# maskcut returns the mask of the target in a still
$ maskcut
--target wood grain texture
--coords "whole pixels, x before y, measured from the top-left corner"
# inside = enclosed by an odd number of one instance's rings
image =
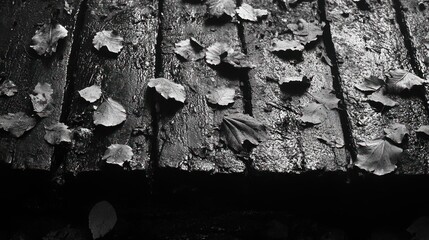
[[[44,139],[45,131],[44,127],[60,121],[61,108],[63,101],[68,64],[73,37],[73,32],[80,1],[70,3],[75,9],[70,16],[63,10],[64,2],[52,0],[53,1],[1,1],[0,6],[0,71],[4,79],[13,81],[17,85],[19,93],[12,97],[0,97],[0,115],[18,112],[24,112],[29,115],[34,115],[31,101],[29,97],[37,83],[51,83],[54,92],[53,97],[54,110],[47,118],[39,119],[36,127],[18,139],[13,138],[8,134],[2,131],[0,133],[0,160],[12,164],[12,168],[49,170],[51,165],[51,159],[53,155],[54,147],[48,144]],[[32,43],[31,39],[40,26],[51,21],[55,20],[68,30],[68,36],[60,41],[56,53],[49,57],[41,57],[29,47]]]
[[[405,124],[412,130],[408,142],[405,147],[404,156],[397,164],[396,174],[422,174],[427,172],[426,168],[428,157],[427,153],[428,143],[417,137],[414,131],[421,125],[428,123],[428,117],[422,100],[414,96],[402,96],[388,95],[400,105],[387,111],[377,112],[366,101],[366,95],[354,88],[366,77],[374,75],[384,79],[390,69],[401,68],[412,72],[403,37],[399,28],[391,1],[387,0],[378,1],[374,0],[368,1],[370,10],[362,10],[350,0],[327,0],[327,14],[331,22],[332,37],[338,57],[342,63],[339,67],[346,101],[352,126],[352,131],[356,141],[367,141],[383,135],[383,129],[390,124],[397,123]]]
[[[217,24],[210,24],[205,15],[207,7],[203,4],[193,4],[178,0],[164,0],[164,7],[162,31],[163,36],[162,49],[162,75],[167,78],[185,86],[187,97],[186,103],[182,106],[173,106],[169,103],[159,104],[159,167],[179,169],[187,171],[218,172],[244,172],[244,163],[237,158],[233,152],[220,142],[219,128],[225,114],[237,112],[243,112],[242,96],[239,85],[239,75],[233,70],[216,70],[208,66],[204,59],[196,62],[181,62],[174,52],[174,44],[189,37],[194,37],[207,47],[216,42],[224,42],[240,52],[240,44],[236,27],[233,23]],[[219,87],[229,87],[235,89],[236,99],[232,107],[224,109],[213,108],[207,104],[205,96],[209,91]]]
[[[292,33],[287,31],[287,24],[296,22],[301,18],[309,22],[319,22],[317,15],[317,1],[300,3],[296,8],[282,9],[268,0],[256,1],[249,3],[256,8],[267,9],[270,13],[268,17],[256,23],[244,22],[244,32],[249,54],[253,61],[257,64],[257,68],[250,73],[250,81],[252,92],[253,115],[269,127],[269,139],[254,149],[251,155],[253,168],[257,171],[264,172],[274,172],[297,173],[315,170],[336,171],[345,171],[346,162],[346,153],[344,148],[333,148],[319,141],[317,137],[325,134],[343,141],[343,133],[338,110],[328,110],[328,118],[319,125],[304,127],[300,119],[303,107],[307,104],[314,101],[313,95],[323,90],[333,90],[333,81],[330,67],[321,58],[324,48],[321,39],[307,47],[302,54],[302,60],[300,57],[288,59],[270,51],[274,39],[289,40],[293,39]],[[292,95],[276,81],[285,77],[298,77],[305,76],[312,79],[310,87],[302,94]]]
[[[76,64],[71,85],[72,93],[67,122],[73,128],[85,127],[91,130],[93,134],[85,134],[77,132],[75,136],[75,141],[64,164],[66,171],[75,172],[99,170],[102,165],[101,158],[110,144],[127,144],[133,148],[134,158],[130,163],[131,169],[145,169],[148,164],[150,148],[151,122],[150,106],[146,93],[146,85],[149,79],[155,76],[155,49],[158,27],[157,7],[159,2],[150,0],[141,1],[125,0],[120,1],[106,0],[89,0],[86,14],[81,35]],[[115,127],[94,126],[93,121],[94,108],[101,103],[90,104],[78,95],[78,91],[94,84],[101,86],[103,93],[103,99],[111,98],[123,105],[127,113],[127,118],[125,122]],[[112,54],[103,49],[99,52],[93,47],[92,40],[96,33],[103,30],[114,30],[124,38],[124,46],[119,54]]]

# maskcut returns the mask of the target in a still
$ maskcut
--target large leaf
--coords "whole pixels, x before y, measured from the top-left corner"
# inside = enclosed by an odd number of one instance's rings
[[[423,217],[422,217],[413,222],[412,225],[408,227],[407,231],[413,235],[414,236],[413,240],[428,240],[429,238],[429,217],[425,216]]]
[[[205,53],[204,48],[201,43],[194,38],[190,38],[185,40],[183,40],[175,44],[175,48],[174,50],[176,54],[180,56],[184,59],[190,61],[196,61],[205,57]]]
[[[222,106],[226,106],[232,103],[234,103],[235,91],[234,89],[228,88],[220,88],[212,91],[208,94],[206,96],[208,102],[212,104]]]
[[[388,141],[383,139],[377,139],[372,141],[362,142],[358,143],[358,151],[357,160],[355,163],[355,165],[362,169],[373,173],[377,175],[384,175],[394,171],[396,168],[396,163],[402,156],[403,149],[400,148],[392,144]]]
[[[30,96],[33,106],[35,113],[41,117],[46,117],[51,114],[51,113],[54,109],[52,104],[53,100],[52,98],[53,90],[51,86],[51,84],[47,83],[38,83],[35,88],[34,91],[35,95],[30,94]]]
[[[99,50],[103,47],[106,47],[110,52],[115,53],[119,53],[123,47],[122,43],[123,43],[124,39],[120,36],[119,36],[117,32],[113,31],[108,31],[104,30],[100,32],[97,32],[93,39],[93,44],[95,49]]]
[[[375,76],[371,76],[369,77],[364,79],[364,82],[359,85],[354,86],[359,90],[363,92],[373,92],[378,90],[383,86],[385,85],[385,81]]]
[[[68,32],[62,25],[58,24],[52,25],[54,24],[44,24],[40,29],[36,31],[35,35],[31,38],[34,44],[29,47],[33,48],[39,55],[46,55],[44,56],[50,55],[56,51],[59,40],[66,37]]]
[[[105,201],[101,201],[94,205],[89,214],[89,228],[91,231],[94,240],[104,236],[113,229],[117,221],[117,217],[116,212],[113,206],[109,202]]]
[[[124,162],[128,161],[132,161],[131,160],[133,156],[132,148],[130,146],[121,144],[111,144],[105,152],[102,158],[102,160],[106,160],[106,163],[111,164],[115,164],[121,166],[123,166]]]
[[[18,90],[16,86],[12,81],[8,80],[9,81],[4,81],[4,82],[0,84],[0,96],[5,96],[10,97],[14,95],[18,92]]]
[[[20,112],[16,113],[9,113],[5,115],[1,115],[0,118],[0,128],[1,128],[8,132],[15,137],[19,137],[23,135],[24,133],[25,132],[31,129],[35,126],[37,122],[36,119],[28,116],[24,113],[23,112]]]
[[[68,128],[68,126],[63,123],[58,123],[47,127],[45,127],[45,132],[44,139],[49,143],[53,145],[56,145],[61,143],[62,142],[71,142],[71,136],[72,132]]]
[[[387,138],[398,144],[402,144],[402,142],[406,135],[409,135],[409,131],[407,127],[403,124],[397,123],[395,123],[384,129],[385,135],[386,133],[386,138]]]
[[[228,146],[234,150],[238,152],[245,151],[244,145],[246,141],[255,146],[266,139],[266,128],[261,122],[250,116],[245,114],[238,113],[236,114],[232,114],[228,116],[225,116],[221,125],[221,136]]]
[[[287,27],[291,30],[298,40],[304,44],[304,45],[312,42],[317,40],[318,37],[323,35],[323,31],[322,26],[317,25],[313,23],[308,22],[303,19],[299,19],[296,23],[288,24]]]
[[[167,79],[163,78],[155,78],[149,80],[148,87],[153,88],[163,97],[166,99],[173,99],[176,101],[184,103],[186,98],[186,94],[185,89],[182,85],[175,83]]]
[[[314,125],[322,123],[327,117],[327,113],[326,108],[321,104],[317,104],[319,103],[312,102],[305,106],[302,111],[302,117],[299,119],[305,124]]]
[[[86,88],[85,88],[79,91],[78,90],[79,95],[87,101],[91,103],[95,102],[96,101],[101,97],[102,93],[100,86],[94,85],[91,86]]]
[[[107,99],[107,100],[100,105],[94,113],[93,117],[94,123],[94,124],[99,125],[107,126],[107,127],[111,126],[115,126],[118,125],[126,120],[126,111],[122,105],[114,100],[110,98]]]
[[[422,86],[425,82],[426,84],[426,80],[419,77],[413,74],[401,69],[397,69],[389,72],[389,75],[387,83],[388,89],[391,92],[395,93],[399,93],[405,90],[411,90],[413,87],[418,86]]]
[[[208,14],[212,17],[220,18],[226,15],[232,18],[235,14],[235,9],[236,5],[234,0],[208,0],[207,3],[207,10]]]

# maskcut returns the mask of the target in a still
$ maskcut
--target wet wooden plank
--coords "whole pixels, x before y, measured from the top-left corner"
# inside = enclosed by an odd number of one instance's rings
[[[38,119],[37,126],[17,140],[5,132],[0,131],[0,160],[12,164],[12,168],[49,170],[51,165],[51,159],[53,155],[54,147],[49,145],[44,139],[44,126],[50,125],[59,121],[66,82],[67,70],[73,37],[72,36],[78,9],[81,1],[75,1],[70,5],[75,8],[70,15],[63,10],[64,2],[54,1],[1,1],[0,6],[0,71],[4,81],[11,80],[17,85],[19,91],[14,97],[0,97],[0,115],[18,112],[24,112],[29,115],[34,115],[31,101],[29,97],[37,83],[51,83],[54,92],[53,97],[54,111],[46,118]],[[49,23],[51,19],[56,20],[68,30],[68,36],[60,41],[56,52],[50,57],[40,57],[30,47],[35,31],[45,23]]]
[[[148,164],[150,148],[151,122],[150,106],[146,97],[146,85],[149,79],[155,76],[155,49],[158,26],[157,7],[159,2],[150,0],[141,1],[133,0],[123,0],[119,1],[107,0],[89,0],[83,29],[80,40],[81,44],[78,50],[76,69],[73,80],[73,90],[70,109],[67,119],[68,124],[74,128],[82,127],[91,130],[92,134],[86,134],[82,131],[75,134],[75,142],[67,157],[64,167],[66,171],[75,172],[99,170],[103,165],[101,158],[110,144],[127,144],[133,148],[134,156],[130,165],[132,169],[145,169]],[[101,86],[104,100],[109,97],[118,102],[124,107],[127,113],[127,118],[125,122],[115,127],[109,127],[95,126],[93,122],[94,107],[101,103],[90,104],[80,97],[77,91],[94,84]],[[93,46],[92,41],[96,33],[103,30],[114,30],[124,38],[124,46],[120,53],[116,55],[103,50],[98,52]]]
[[[167,111],[169,103],[159,105],[159,166],[164,169],[170,168],[188,171],[217,172],[241,172],[245,169],[243,162],[236,157],[233,152],[220,142],[219,127],[225,115],[235,112],[243,112],[242,101],[242,95],[240,91],[238,76],[214,70],[208,66],[204,59],[196,62],[181,62],[174,52],[174,44],[189,37],[194,37],[207,47],[216,42],[225,42],[236,50],[240,50],[237,29],[234,24],[228,23],[215,25],[206,21],[206,6],[202,4],[191,4],[181,0],[165,0],[164,5],[163,37],[162,48],[162,71],[161,75],[185,86],[188,101],[182,106],[174,107]],[[218,109],[208,106],[205,96],[209,91],[219,87],[229,87],[235,89],[236,99],[232,107],[225,109]]]
[[[248,52],[252,59],[257,65],[256,69],[250,72],[250,82],[252,90],[253,115],[269,127],[269,139],[254,149],[251,155],[253,168],[260,172],[273,172],[298,173],[315,170],[336,171],[344,171],[347,164],[345,148],[333,148],[317,139],[317,136],[323,136],[324,134],[343,142],[343,134],[338,110],[328,110],[328,118],[319,125],[304,127],[300,119],[303,107],[315,100],[313,95],[323,90],[333,92],[333,81],[330,67],[320,58],[325,50],[321,39],[304,50],[302,57],[288,59],[277,55],[270,51],[274,39],[285,40],[290,40],[294,37],[287,30],[287,24],[296,23],[300,18],[308,22],[319,22],[317,14],[317,1],[300,3],[296,8],[283,9],[267,0],[248,2],[255,8],[267,9],[270,13],[267,18],[257,23],[244,23],[244,32],[247,43]],[[293,95],[286,89],[281,87],[276,81],[285,77],[298,77],[305,76],[312,79],[310,86],[305,93]]]
[[[405,147],[404,156],[398,163],[396,173],[401,174],[421,174],[427,172],[426,166],[428,157],[427,150],[429,146],[427,142],[423,141],[416,136],[415,131],[419,126],[428,123],[428,117],[422,100],[414,96],[400,96],[388,95],[400,104],[388,111],[376,112],[366,101],[366,95],[355,89],[356,85],[361,83],[365,77],[373,75],[383,78],[390,69],[401,68],[411,71],[410,63],[404,43],[404,39],[397,24],[394,10],[391,1],[387,0],[378,1],[374,0],[368,1],[370,10],[362,10],[350,0],[327,0],[327,15],[331,21],[332,37],[338,57],[343,63],[338,66],[342,80],[346,102],[352,127],[352,131],[356,141],[367,141],[383,135],[383,128],[393,123],[402,123],[412,129],[408,143]]]

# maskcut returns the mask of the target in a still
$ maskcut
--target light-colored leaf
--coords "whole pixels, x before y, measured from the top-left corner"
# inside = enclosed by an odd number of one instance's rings
[[[74,10],[74,7],[70,5],[67,1],[68,0],[64,0],[64,10],[65,10],[67,14],[71,15],[73,10]]]
[[[416,132],[426,134],[424,135],[429,136],[429,125],[423,125],[419,127],[416,131]]]
[[[318,103],[312,102],[305,106],[302,111],[303,116],[299,119],[305,124],[316,125],[322,123],[327,117],[327,113],[326,109],[323,105]]]
[[[51,86],[51,84],[47,83],[38,83],[35,88],[33,92],[36,94],[34,95],[30,94],[30,96],[34,110],[39,117],[46,117],[51,114],[51,113],[54,109],[52,104],[53,100],[52,98],[53,90]]]
[[[272,46],[270,50],[273,52],[279,52],[296,51],[301,52],[304,50],[304,46],[298,41],[294,40],[274,40],[272,44]]]
[[[324,89],[322,89],[313,95],[316,101],[326,106],[327,108],[332,109],[336,109],[338,108],[338,104],[340,100],[336,96],[332,91]]]
[[[208,94],[206,95],[207,101],[212,104],[222,106],[226,106],[232,103],[234,103],[235,91],[234,89],[228,88],[221,88],[213,90],[210,94]]]
[[[110,98],[109,98],[101,104],[94,113],[93,118],[95,126],[96,125],[101,125],[109,127],[111,126],[115,126],[120,124],[126,120],[126,111],[122,105],[114,100]]]
[[[176,101],[184,103],[186,98],[186,94],[185,89],[182,85],[175,83],[167,79],[163,78],[155,78],[149,80],[148,87],[153,88],[162,96],[166,99],[173,99]]]
[[[110,52],[115,53],[119,53],[123,47],[123,41],[125,40],[114,31],[108,31],[104,30],[100,32],[97,32],[93,39],[93,44],[96,49],[99,50],[103,47],[106,47]]]
[[[296,23],[292,23],[287,25],[288,28],[292,31],[296,38],[297,39],[304,45],[312,42],[317,40],[319,36],[323,36],[323,28],[322,30],[323,24],[321,26],[311,23],[308,22],[303,19],[299,19]]]
[[[357,89],[363,92],[373,92],[378,90],[383,86],[385,85],[385,81],[382,79],[375,76],[371,76],[369,77],[364,79],[364,81],[362,84],[354,86],[357,88]]]
[[[418,86],[422,86],[425,82],[426,84],[426,80],[419,77],[413,74],[401,69],[396,69],[389,72],[389,74],[387,84],[389,92],[395,93],[399,93],[405,90],[411,90],[413,87]]]
[[[5,115],[1,115],[0,118],[0,128],[8,132],[15,137],[21,137],[25,132],[30,130],[31,129],[35,126],[37,122],[36,119],[28,116],[24,113],[22,112],[19,112],[15,113],[9,113]]]
[[[236,5],[234,0],[208,0],[207,3],[207,11],[209,15],[209,16],[213,17],[220,18],[226,15],[230,17],[234,17]]]
[[[414,221],[411,226],[408,227],[407,230],[409,233],[413,235],[413,240],[425,240],[429,239],[429,217],[427,216],[423,216],[425,217],[421,217]]]
[[[7,80],[0,84],[0,96],[5,96],[10,97],[14,95],[18,92],[18,90],[16,86],[11,80]]]
[[[180,56],[184,59],[190,61],[196,61],[205,57],[205,53],[204,48],[201,43],[194,38],[191,37],[191,38],[183,40],[175,44],[175,48],[174,50],[176,54]]]
[[[39,55],[43,55],[47,56],[52,55],[52,53],[56,52],[58,41],[63,38],[67,36],[68,32],[62,25],[58,24],[52,25],[54,24],[44,24],[40,29],[36,31],[35,35],[32,38],[33,43],[30,47],[34,49]]]
[[[266,128],[261,122],[254,118],[250,116],[245,114],[238,113],[236,114],[232,114],[228,116],[225,116],[221,125],[221,137],[229,147],[238,152],[244,151],[244,145],[247,140],[251,145],[256,146],[267,138],[266,133]]]
[[[235,68],[244,69],[249,68],[247,69],[255,68],[255,65],[251,63],[251,62],[249,58],[246,54],[233,50],[235,51],[228,52],[226,57],[223,58],[222,61],[223,62]]]
[[[402,144],[402,142],[405,136],[408,135],[409,135],[409,131],[407,127],[404,124],[396,123],[394,124],[393,124],[387,128],[384,129],[385,135],[386,133],[386,138],[387,138],[398,144]]]
[[[377,175],[384,175],[394,171],[396,168],[396,164],[400,159],[404,150],[392,144],[388,141],[383,139],[377,139],[372,141],[362,142],[358,143],[358,151],[357,160],[355,163],[355,165],[362,169],[373,173]]]
[[[228,46],[228,44],[221,42],[215,42],[215,43],[208,47],[206,53],[206,62],[211,65],[219,65],[221,62],[222,58],[226,57],[228,54],[234,52],[234,51],[235,50]]]
[[[115,165],[123,166],[124,162],[131,161],[131,160],[133,156],[132,148],[130,146],[121,144],[111,144],[105,152],[102,158],[102,160],[106,160],[106,163],[111,164],[117,164]]]
[[[89,214],[89,228],[91,231],[94,240],[104,236],[113,229],[117,221],[117,217],[116,212],[113,206],[109,202],[105,201],[101,201],[94,205]]]
[[[326,144],[331,147],[340,148],[344,147],[344,141],[342,137],[340,137],[330,134],[323,134],[320,136],[315,137],[320,141]]]
[[[394,107],[398,105],[398,103],[387,96],[383,94],[382,90],[375,92],[368,96],[368,100],[371,102],[377,103],[381,104],[386,107]]]
[[[71,142],[71,137],[72,131],[68,129],[68,126],[63,123],[58,123],[47,127],[45,125],[45,132],[44,139],[49,143],[53,145],[57,145],[61,143],[62,142]]]
[[[255,9],[250,5],[246,3],[243,3],[240,7],[236,9],[237,15],[243,20],[251,21],[254,22],[258,21],[258,18],[264,17],[268,15],[268,11],[264,9]]]
[[[100,86],[94,85],[91,86],[86,88],[85,88],[79,91],[78,92],[82,98],[91,103],[95,102],[96,101],[101,97],[102,93]]]

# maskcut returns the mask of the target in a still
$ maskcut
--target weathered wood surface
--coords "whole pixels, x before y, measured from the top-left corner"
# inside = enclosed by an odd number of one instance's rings
[[[73,32],[78,8],[81,1],[70,3],[75,9],[70,16],[63,10],[64,2],[53,1],[1,1],[0,6],[0,70],[5,80],[11,80],[17,85],[19,92],[13,97],[0,97],[0,115],[18,112],[24,112],[29,115],[34,115],[31,101],[29,97],[37,83],[51,83],[54,92],[53,97],[54,110],[48,117],[38,120],[37,126],[18,139],[12,137],[4,131],[0,131],[0,160],[12,164],[13,168],[49,170],[51,166],[51,158],[53,157],[54,147],[48,144],[44,139],[45,131],[44,127],[58,122],[60,118],[69,59],[73,37]],[[68,30],[68,36],[60,41],[56,53],[49,57],[41,57],[31,48],[32,38],[41,25],[45,23],[50,23],[51,19],[56,20]]]
[[[65,171],[77,172],[98,170],[102,165],[101,158],[110,144],[127,144],[133,148],[134,156],[133,160],[130,164],[132,169],[146,169],[149,159],[151,127],[151,114],[146,92],[146,85],[149,79],[155,77],[155,48],[158,29],[157,1],[133,1],[89,0],[88,6],[80,39],[80,45],[77,56],[76,71],[73,77],[73,90],[70,111],[67,117],[67,124],[73,128],[80,127],[89,128],[93,135],[77,137],[74,144],[65,161]],[[125,122],[115,127],[94,126],[93,121],[94,106],[99,104],[90,104],[80,97],[77,91],[94,84],[101,86],[105,100],[109,97],[123,105],[127,113],[127,118]],[[124,39],[124,47],[118,55],[108,53],[105,48],[98,51],[93,48],[92,40],[96,33],[103,30],[116,30]]]
[[[240,81],[240,76],[227,71],[211,68],[203,59],[196,62],[181,62],[174,52],[174,44],[189,37],[194,37],[207,47],[216,42],[223,42],[228,44],[236,50],[240,51],[240,44],[237,29],[233,23],[218,24],[211,24],[207,20],[205,4],[193,4],[180,0],[165,0],[164,7],[162,33],[163,37],[162,48],[162,70],[161,75],[185,86],[187,97],[186,103],[182,106],[171,106],[171,103],[162,103],[158,105],[159,115],[159,167],[164,168],[172,168],[190,171],[219,172],[243,172],[245,167],[243,162],[237,158],[233,152],[224,145],[220,143],[219,128],[225,114],[237,112],[243,112],[243,97],[239,87]],[[235,89],[236,95],[235,102],[232,107],[225,109],[214,108],[207,104],[206,97],[209,91],[221,87],[229,87]]]
[[[259,1],[255,0],[250,3],[256,8],[267,9],[270,13],[268,18],[256,23],[244,23],[244,33],[248,49],[248,53],[258,66],[250,72],[250,83],[252,90],[253,115],[269,127],[269,139],[254,149],[251,155],[253,168],[257,171],[272,172],[303,172],[313,170],[344,171],[347,164],[345,148],[335,148],[319,141],[317,137],[325,134],[344,142],[342,128],[339,115],[337,110],[328,110],[328,118],[319,125],[304,127],[300,119],[303,107],[314,100],[313,94],[317,93],[323,90],[333,90],[333,80],[330,67],[321,58],[324,48],[321,37],[316,43],[312,44],[303,51],[302,58],[290,59],[285,59],[269,51],[274,39],[289,40],[293,39],[292,33],[287,31],[287,24],[296,23],[300,18],[310,22],[319,22],[317,13],[318,7],[316,1],[300,3],[296,8],[284,9],[268,0]],[[287,89],[281,87],[274,79],[278,81],[282,78],[305,76],[312,79],[310,86],[305,93],[290,96]]]
[[[420,98],[413,96],[409,97],[389,95],[393,100],[397,101],[399,105],[387,111],[377,112],[366,101],[366,95],[354,88],[366,77],[373,75],[383,78],[392,69],[399,68],[412,71],[403,38],[396,20],[394,9],[391,1],[387,0],[378,1],[374,0],[368,1],[370,10],[361,10],[352,0],[327,0],[327,16],[331,23],[332,37],[340,64],[339,69],[353,135],[356,141],[367,141],[383,135],[383,129],[390,124],[397,123],[405,124],[410,128],[411,132],[404,156],[398,163],[396,173],[401,174],[420,174],[428,172],[426,168],[428,157],[427,150],[429,146],[427,141],[420,139],[416,136],[415,130],[422,125],[428,124],[428,116],[423,102]]]

